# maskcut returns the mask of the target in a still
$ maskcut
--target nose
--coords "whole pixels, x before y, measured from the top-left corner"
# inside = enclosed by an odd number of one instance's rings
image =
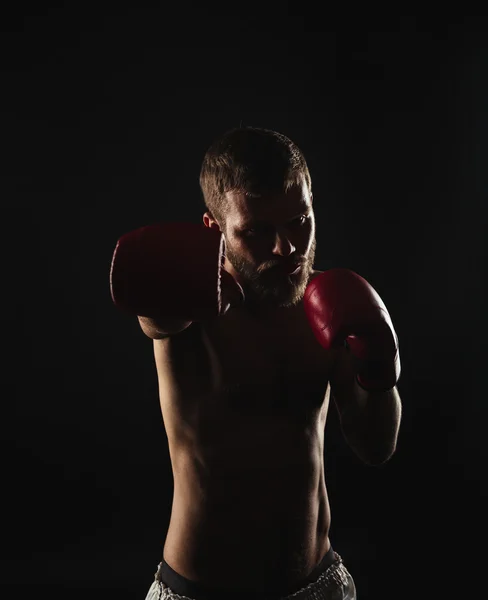
[[[296,247],[292,243],[288,237],[282,232],[278,231],[276,235],[274,248],[273,249],[273,254],[281,256],[286,257],[290,255],[296,251]]]

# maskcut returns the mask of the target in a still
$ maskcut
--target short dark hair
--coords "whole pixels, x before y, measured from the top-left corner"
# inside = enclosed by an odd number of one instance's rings
[[[303,177],[311,193],[311,179],[308,167],[303,154],[296,144],[283,134],[264,128],[246,126],[232,129],[213,142],[206,152],[202,163],[200,175],[200,185],[207,210],[221,226],[225,226],[225,193],[231,191],[241,191],[250,196],[257,196],[267,192],[287,191],[292,185],[301,183]]]

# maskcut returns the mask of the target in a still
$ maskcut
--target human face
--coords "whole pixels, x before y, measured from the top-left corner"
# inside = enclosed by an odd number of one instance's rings
[[[312,198],[305,181],[292,187],[287,192],[264,194],[258,197],[250,197],[241,192],[228,192],[225,229],[226,251],[226,267],[242,286],[248,302],[272,308],[283,308],[295,306],[303,297],[312,270],[315,257],[315,220],[312,205]]]

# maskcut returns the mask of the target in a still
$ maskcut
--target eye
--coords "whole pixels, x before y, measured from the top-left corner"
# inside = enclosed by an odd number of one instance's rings
[[[302,226],[306,223],[309,218],[309,215],[302,215],[298,217],[291,222],[293,225],[297,225]]]

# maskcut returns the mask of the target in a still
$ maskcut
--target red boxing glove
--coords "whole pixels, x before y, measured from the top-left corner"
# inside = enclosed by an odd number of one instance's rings
[[[381,298],[368,282],[356,273],[348,269],[337,268],[326,271],[309,282],[304,297],[304,306],[307,317],[318,341],[324,348],[329,349],[346,344],[354,358],[357,381],[366,391],[384,391],[394,388],[400,376],[400,361],[397,337],[389,314]]]
[[[165,317],[179,317],[191,321],[203,320],[223,314],[232,302],[243,296],[242,290],[232,276],[223,269],[225,246],[224,238],[220,231],[206,227],[202,224],[186,223],[160,223],[139,228],[124,235],[118,240],[113,255],[110,272],[110,288],[113,301],[118,308],[135,315],[152,318]]]

